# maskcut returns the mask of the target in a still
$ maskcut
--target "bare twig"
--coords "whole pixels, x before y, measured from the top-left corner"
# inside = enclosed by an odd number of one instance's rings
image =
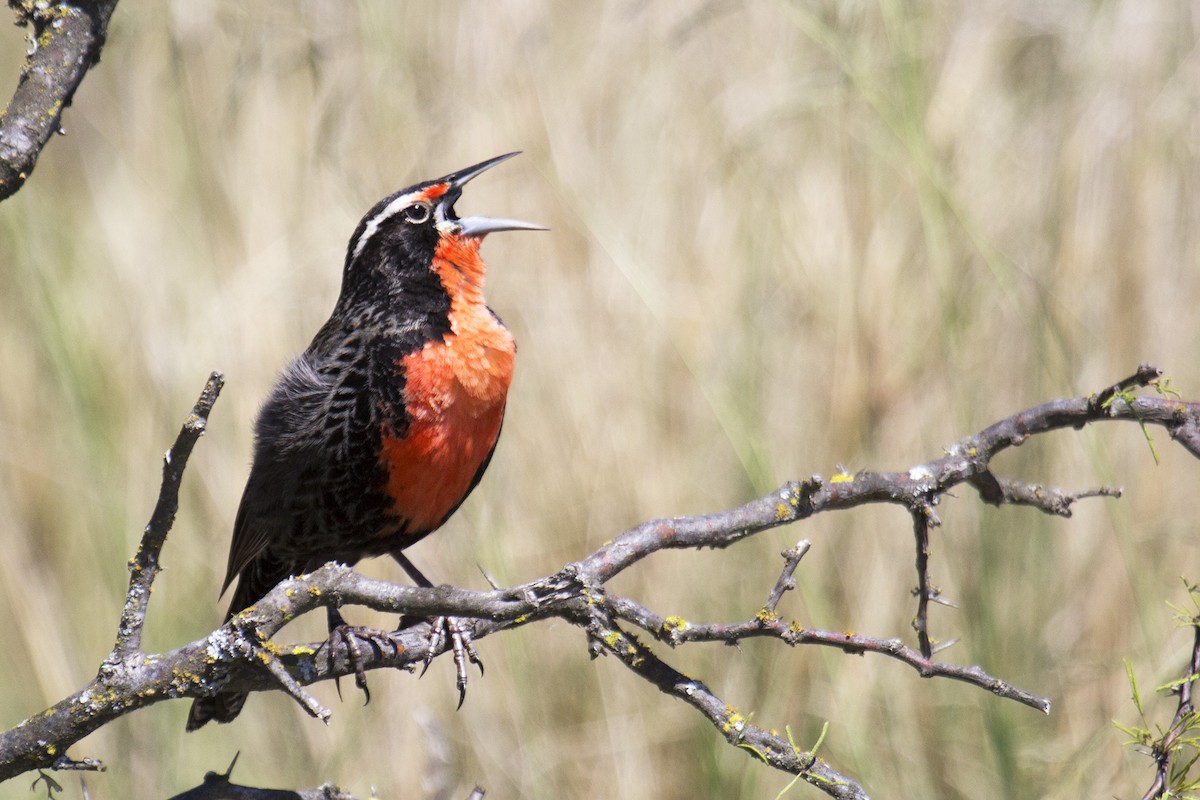
[[[191,413],[185,421],[173,445],[163,456],[162,480],[159,497],[136,554],[129,562],[130,580],[125,603],[117,630],[116,644],[105,664],[110,666],[140,654],[142,631],[153,582],[159,571],[159,557],[167,535],[173,525],[178,508],[178,498],[184,470],[196,442],[205,433],[208,417],[224,384],[224,379],[220,372],[212,372]]]
[[[61,117],[88,70],[99,61],[110,18],[118,0],[56,0],[52,2],[36,2],[32,0],[9,0],[9,4],[17,13],[17,23],[31,27],[30,49],[13,95],[5,112],[0,117],[0,201],[19,190],[33,170],[41,151],[55,132],[61,132]]]
[[[774,613],[784,593],[795,588],[794,573],[800,562],[812,546],[808,540],[801,540],[795,547],[786,549],[782,554],[785,560],[785,566],[772,590],[764,607],[770,613]]]
[[[986,484],[982,481],[975,484],[988,501],[996,505],[1008,504],[1030,506],[1050,514],[1067,518],[1071,517],[1073,504],[1080,499],[1096,497],[1121,498],[1122,488],[1104,486],[1072,492],[1067,492],[1059,488],[1005,479],[993,478],[994,483]],[[994,490],[995,495],[985,495]]]

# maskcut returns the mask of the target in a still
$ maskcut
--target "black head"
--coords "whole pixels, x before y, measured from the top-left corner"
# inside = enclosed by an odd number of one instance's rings
[[[508,230],[545,230],[541,226],[517,220],[471,216],[459,219],[454,210],[454,205],[461,195],[463,186],[481,173],[519,153],[513,152],[493,158],[442,177],[403,189],[378,202],[361,220],[349,242],[344,271],[342,294],[356,294],[360,286],[367,291],[378,291],[380,283],[403,289],[412,281],[418,286],[429,281],[434,251],[439,239],[445,236],[480,237],[492,232]]]

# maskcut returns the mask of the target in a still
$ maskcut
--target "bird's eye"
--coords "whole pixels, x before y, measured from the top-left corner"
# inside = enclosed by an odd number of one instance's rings
[[[431,206],[427,203],[423,202],[419,202],[406,207],[403,211],[404,219],[411,224],[422,224],[428,221],[431,215]]]

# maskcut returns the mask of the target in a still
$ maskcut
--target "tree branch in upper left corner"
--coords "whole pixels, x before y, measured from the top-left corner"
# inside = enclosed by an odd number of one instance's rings
[[[40,153],[54,133],[62,131],[61,120],[64,109],[71,104],[75,92],[89,69],[99,61],[109,22],[118,0],[61,0],[49,3],[32,0],[9,0],[9,5],[16,11],[18,25],[30,27],[30,48],[11,99],[0,119],[0,201],[15,194],[33,171]]]

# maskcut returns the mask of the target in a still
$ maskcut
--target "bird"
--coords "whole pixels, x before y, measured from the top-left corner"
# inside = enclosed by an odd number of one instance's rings
[[[514,151],[403,189],[379,201],[361,219],[348,243],[339,295],[331,315],[305,350],[283,369],[257,416],[252,464],[234,524],[222,594],[237,580],[225,621],[261,598],[282,580],[334,561],[351,566],[363,558],[391,555],[419,586],[432,585],[402,551],[441,527],[478,484],[491,459],[501,431],[516,353],[515,339],[484,299],[486,266],[479,253],[482,239],[491,232],[546,229],[521,220],[457,215],[454,208],[467,182],[519,153]],[[248,694],[225,690],[194,699],[186,724],[190,732],[213,720],[226,724],[239,715]],[[433,638],[443,644],[444,626],[453,638],[461,705],[466,683],[464,651],[482,668],[465,629],[454,620],[433,620]],[[342,640],[351,659],[358,657],[352,637],[367,629],[349,628],[335,607],[328,608],[330,643]],[[360,659],[355,664],[360,688],[366,687]]]

